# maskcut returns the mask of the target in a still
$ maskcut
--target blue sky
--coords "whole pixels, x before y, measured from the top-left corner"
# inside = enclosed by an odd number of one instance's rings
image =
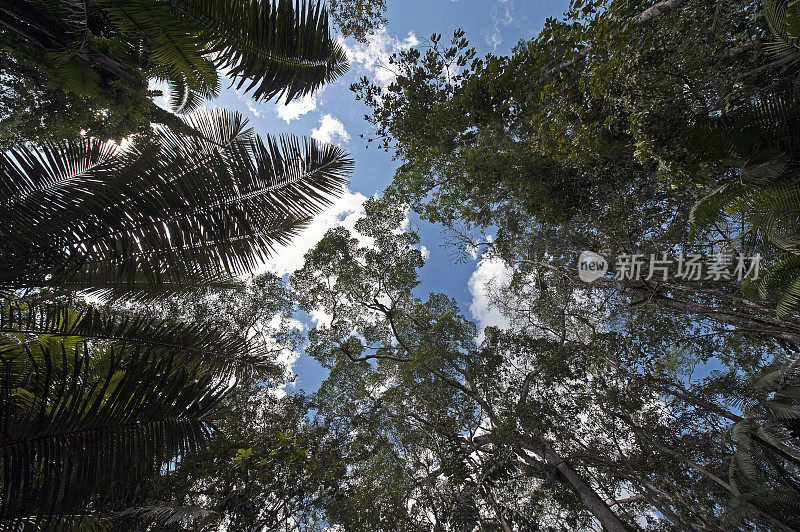
[[[432,33],[441,33],[446,40],[456,28],[462,27],[480,55],[488,53],[507,54],[519,40],[537,35],[547,17],[560,18],[568,6],[569,0],[388,0],[387,26],[373,35],[366,46],[349,39],[344,42],[352,63],[348,74],[336,82],[326,86],[313,97],[293,102],[286,107],[273,102],[255,103],[246,95],[228,88],[209,106],[240,110],[259,135],[288,133],[313,136],[319,140],[340,145],[351,153],[356,165],[348,191],[330,210],[322,215],[289,249],[278,252],[268,267],[281,275],[301,266],[302,254],[329,228],[335,225],[352,226],[359,214],[361,204],[365,198],[381,192],[391,181],[396,166],[389,154],[367,146],[359,135],[369,136],[371,125],[362,119],[368,108],[356,100],[348,87],[363,75],[379,82],[387,82],[392,76],[383,66],[390,53],[409,46],[425,46]],[[454,265],[450,251],[441,248],[441,229],[421,221],[411,214],[411,226],[420,233],[422,243],[430,252],[422,277],[420,293],[441,292],[457,299],[465,313],[482,324],[495,323],[501,318],[487,308],[480,294],[482,284],[504,274],[501,266],[474,262]],[[326,375],[315,361],[301,354],[292,366],[298,378],[294,386],[312,393]]]

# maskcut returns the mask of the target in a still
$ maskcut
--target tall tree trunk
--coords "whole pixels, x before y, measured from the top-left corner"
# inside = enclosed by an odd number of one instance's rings
[[[780,322],[767,316],[759,316],[755,314],[712,308],[691,301],[676,299],[645,288],[621,285],[621,291],[629,295],[641,297],[645,300],[681,313],[702,316],[726,325],[732,326],[738,329],[758,332],[787,340],[800,346],[800,328],[793,324]]]
[[[556,452],[549,443],[542,439],[537,438],[533,445],[520,440],[517,445],[521,448],[518,451],[519,456],[528,464],[531,460],[525,451],[531,452],[540,457],[543,462],[558,472],[566,485],[576,493],[584,506],[600,523],[606,532],[630,532],[630,528],[616,514],[605,501],[583,478],[567,461]],[[541,467],[541,463],[534,463],[533,467]]]

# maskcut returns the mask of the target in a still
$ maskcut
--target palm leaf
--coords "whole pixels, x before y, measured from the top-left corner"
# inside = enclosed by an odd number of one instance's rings
[[[224,332],[209,324],[198,323],[188,324],[162,319],[150,318],[133,314],[121,314],[89,307],[78,310],[62,305],[0,300],[0,333],[20,335],[44,335],[60,337],[72,337],[111,342],[120,353],[130,349],[146,349],[153,355],[171,356],[177,365],[196,375],[208,373],[224,379],[232,375],[243,378],[255,373],[262,377],[275,373],[277,369],[270,354],[242,337]]]
[[[761,270],[759,278],[748,280],[743,287],[745,293],[761,299],[767,299],[777,294],[778,302],[776,310],[777,314],[782,317],[791,314],[800,304],[800,278],[797,273],[800,269],[800,256],[790,253],[786,253]]]
[[[123,526],[129,530],[150,530],[152,526],[167,527],[178,525],[193,525],[196,529],[198,524],[202,523],[216,516],[216,513],[199,506],[182,506],[162,505],[160,506],[133,507],[109,515],[108,520],[118,526]]]
[[[191,92],[200,96],[217,93],[215,65],[232,79],[238,90],[244,88],[257,102],[283,96],[288,101],[312,92],[347,72],[346,58],[341,46],[330,37],[327,11],[323,2],[254,0],[169,0],[162,2],[151,0],[102,0],[98,4],[108,11],[116,26],[127,32],[147,36],[156,66],[153,75],[172,83],[173,105],[176,110],[183,111],[192,108],[182,103],[188,100],[197,103]]]
[[[148,531],[164,527],[189,526],[196,530],[200,530],[203,524],[210,521],[216,517],[216,513],[198,506],[185,506],[162,505],[154,506],[131,507],[120,511],[102,514],[95,513],[70,515],[52,518],[54,527],[63,532],[99,532],[124,530],[129,531]],[[35,528],[40,519],[34,518],[27,518],[20,521]]]
[[[760,279],[749,279],[743,288],[751,297],[766,298],[778,296],[777,313],[782,317],[794,312],[800,305],[800,263],[797,259],[797,253],[800,248],[800,185],[798,179],[798,160],[796,155],[800,149],[800,106],[796,96],[779,94],[755,97],[720,117],[711,119],[708,127],[702,130],[714,146],[713,150],[720,161],[739,168],[736,176],[729,172],[718,188],[697,203],[689,213],[693,232],[705,230],[713,226],[728,226],[739,232],[733,243],[740,242],[746,237],[749,243],[778,252],[775,261],[762,269]],[[768,2],[765,7],[768,20],[774,27],[785,16],[786,2]]]
[[[321,86],[343,75],[347,70],[346,57],[340,45],[330,38],[327,10],[322,2],[313,3],[305,1],[283,0],[274,3],[266,0],[227,0],[211,2],[207,0],[169,0],[172,4],[183,10],[187,16],[194,19],[209,35],[210,48],[216,59],[217,65],[235,80],[237,90],[243,87],[258,101],[283,96],[288,101],[316,90]]]
[[[764,17],[767,22],[773,41],[765,44],[765,49],[779,59],[791,56],[798,52],[798,39],[796,34],[792,35],[789,31],[787,14],[789,9],[797,9],[796,6],[790,6],[787,0],[765,0],[764,5]]]
[[[143,350],[120,352],[113,347],[41,337],[25,345],[23,350],[3,351],[0,357],[0,401],[0,448],[3,458],[0,491],[0,522],[13,527],[22,520],[34,519],[48,527],[53,519],[79,514],[85,510],[91,495],[101,489],[106,497],[122,498],[138,478],[161,467],[166,462],[201,446],[210,429],[209,413],[226,389],[210,376],[195,377],[168,358],[155,358]],[[114,482],[114,478],[127,478],[125,483]]]
[[[0,186],[5,189],[4,209],[6,221],[0,228],[1,289],[74,284],[118,294],[147,286],[159,290],[170,286],[179,287],[197,280],[229,282],[230,276],[242,273],[263,262],[277,245],[286,244],[342,187],[353,163],[340,148],[290,137],[260,139],[252,134],[239,114],[218,111],[188,117],[185,123],[200,135],[188,135],[160,128],[154,138],[138,139],[127,151],[113,150],[91,139],[75,145],[21,147],[4,155]]]
[[[744,194],[732,199],[728,208],[731,212],[735,212],[758,232],[778,248],[784,250],[796,249],[800,242],[800,233],[797,228],[800,221],[800,184],[789,185],[778,183],[773,185],[753,190],[748,194]]]

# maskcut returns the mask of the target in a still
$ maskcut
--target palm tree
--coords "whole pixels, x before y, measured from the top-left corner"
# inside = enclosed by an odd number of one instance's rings
[[[123,500],[136,480],[200,446],[211,427],[211,413],[233,377],[263,376],[275,369],[270,358],[241,339],[202,324],[189,325],[51,303],[37,303],[45,291],[78,291],[103,297],[152,300],[208,286],[236,287],[236,275],[247,271],[270,254],[274,246],[285,242],[340,190],[353,163],[340,148],[289,137],[262,139],[253,134],[239,114],[219,111],[187,117],[186,124],[201,135],[179,133],[158,127],[152,135],[136,138],[126,150],[93,139],[40,147],[21,146],[3,154],[0,160],[0,202],[4,218],[0,228],[0,289],[5,298],[0,315],[0,443],[1,454],[0,523],[14,527],[34,522],[44,526],[64,526],[96,516],[87,513],[92,497],[101,492],[107,500]],[[147,509],[146,515],[184,514],[185,509]]]
[[[185,121],[202,136],[186,135],[158,127],[151,136],[136,138],[126,150],[93,139],[43,147],[21,146],[0,155],[0,207],[4,215],[0,232],[0,289],[13,290],[47,287],[82,290],[96,295],[158,297],[212,284],[230,286],[236,274],[245,273],[269,255],[275,245],[287,242],[343,185],[353,163],[340,148],[291,137],[262,139],[253,134],[239,114],[220,111],[191,116]]]
[[[105,500],[125,499],[145,474],[159,471],[166,463],[200,447],[211,428],[212,409],[229,387],[222,375],[242,365],[239,359],[222,360],[222,354],[236,352],[238,340],[200,326],[120,320],[95,310],[80,312],[55,305],[39,306],[26,302],[4,300],[0,316],[0,442],[3,482],[0,488],[0,524],[11,529],[34,524],[48,528],[63,527],[87,517],[86,510],[92,496],[101,492]]]
[[[353,163],[340,148],[289,137],[259,139],[239,114],[217,111],[180,118],[153,108],[158,122],[170,124],[135,138],[127,149],[95,139],[14,148],[0,156],[0,355],[0,476],[0,525],[62,528],[72,525],[104,525],[109,519],[178,520],[202,516],[192,508],[155,507],[97,515],[98,501],[124,501],[139,479],[201,446],[211,426],[212,411],[234,378],[264,377],[275,369],[271,357],[244,340],[208,325],[169,322],[60,303],[40,302],[52,294],[76,292],[108,298],[154,300],[202,288],[237,286],[236,276],[251,269],[297,232],[341,190]],[[67,78],[89,84],[122,82],[144,92],[147,79],[163,79],[171,83],[173,109],[185,113],[218,90],[220,69],[258,100],[283,95],[287,100],[310,92],[345,71],[344,55],[329,37],[325,9],[302,2],[158,0],[17,0],[0,5],[0,24],[31,47],[43,49]]]
[[[800,106],[795,96],[778,94],[754,97],[720,117],[712,118],[706,126],[698,128],[695,137],[700,153],[710,153],[729,168],[718,187],[694,206],[690,218],[695,230],[700,231],[713,227],[728,227],[735,237],[732,243],[748,249],[770,253],[768,266],[761,269],[759,277],[745,284],[745,292],[756,298],[776,298],[779,318],[794,312],[800,307],[800,203],[800,134]]]
[[[48,71],[53,83],[60,83],[65,89],[95,96],[99,88],[115,94],[112,88],[121,83],[138,95],[125,98],[146,97],[149,79],[167,82],[173,111],[183,113],[194,110],[203,99],[216,96],[220,87],[220,69],[240,89],[244,88],[258,102],[282,96],[288,101],[311,92],[342,75],[348,68],[342,47],[330,37],[327,12],[323,2],[292,0],[16,0],[0,3],[0,29],[14,36],[12,43],[15,52]],[[161,123],[174,123],[174,116],[151,103],[150,118]]]
[[[800,495],[800,416],[800,365],[795,361],[777,361],[773,367],[767,367],[761,375],[751,383],[743,385],[732,381],[727,388],[732,404],[741,410],[744,415],[731,427],[731,437],[734,448],[729,467],[729,484],[733,495],[728,504],[728,517],[734,522],[748,514],[754,506],[787,526],[797,527],[798,494]]]

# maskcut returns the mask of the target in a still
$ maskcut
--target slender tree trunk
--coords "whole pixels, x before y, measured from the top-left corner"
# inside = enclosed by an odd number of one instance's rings
[[[793,324],[782,324],[767,317],[761,317],[754,314],[747,314],[740,312],[735,312],[712,308],[690,301],[676,299],[642,288],[621,285],[621,289],[623,293],[637,296],[649,301],[681,313],[702,316],[724,324],[733,326],[739,329],[762,333],[787,340],[800,346],[800,330]]]
[[[639,427],[635,425],[631,419],[624,415],[618,414],[617,417],[627,423],[638,436],[658,449],[685,463],[697,471],[705,477],[711,480],[724,488],[733,495],[735,493],[730,484],[726,482],[703,467],[688,457],[644,435],[643,431]],[[777,528],[788,532],[792,530],[783,523],[751,502],[747,502],[748,507],[771,523]]]
[[[663,491],[646,478],[640,478],[637,476],[632,476],[631,481],[639,486],[648,501],[661,512],[671,522],[678,528],[686,532],[690,532],[694,530],[682,521],[671,509],[676,505],[673,496]],[[722,528],[717,525],[712,523],[708,515],[702,508],[698,508],[697,511],[699,517],[706,526],[708,530],[716,530],[720,532],[726,532]],[[659,499],[664,499],[666,503],[660,503]]]
[[[665,0],[647,9],[634,18],[633,23],[635,25],[639,25],[644,24],[655,18],[675,9],[688,2],[688,0]]]
[[[505,518],[501,514],[497,503],[494,497],[491,492],[491,488],[486,488],[485,492],[488,500],[492,507],[494,511],[497,520],[504,532],[513,532],[510,526]]]
[[[714,321],[743,330],[757,332],[790,341],[794,344],[800,346],[800,323],[784,320],[778,320],[773,311],[755,303],[750,303],[743,298],[718,291],[698,290],[696,292],[728,300],[733,304],[739,303],[749,306],[747,311],[724,310],[710,307],[691,301],[673,298],[660,293],[658,287],[639,286],[623,284],[617,280],[605,279],[598,280],[589,285],[578,279],[576,275],[551,264],[532,260],[516,260],[515,263],[531,264],[552,271],[577,286],[587,287],[592,286],[601,289],[616,290],[625,295],[637,299],[642,303],[654,303],[680,313],[703,316]],[[672,290],[692,291],[691,289],[672,284],[666,287]]]
[[[531,445],[520,439],[517,443],[520,448],[517,453],[522,460],[534,467],[542,467],[540,463],[531,463],[532,461],[525,451],[529,451],[540,457],[543,462],[560,473],[567,485],[576,493],[587,510],[595,516],[607,532],[627,532],[631,529],[621,520],[597,493],[568,462],[561,457],[544,438],[536,438]],[[500,422],[497,414],[489,403],[482,397],[469,372],[469,367],[464,367],[464,373],[467,385],[459,388],[476,401],[484,410],[494,426],[499,426]]]
[[[578,495],[584,505],[600,522],[604,529],[609,532],[626,532],[630,530],[598,494],[588,484],[573,467],[546,443],[542,441],[545,461],[560,472]]]
[[[517,442],[519,446],[518,455],[527,463],[531,462],[530,458],[525,451],[529,451],[537,455],[549,466],[559,472],[564,483],[576,493],[584,506],[600,523],[606,532],[630,532],[630,529],[616,514],[605,501],[583,478],[579,473],[544,440],[538,439],[533,446],[522,441]],[[534,467],[541,467],[540,463],[533,463]]]

